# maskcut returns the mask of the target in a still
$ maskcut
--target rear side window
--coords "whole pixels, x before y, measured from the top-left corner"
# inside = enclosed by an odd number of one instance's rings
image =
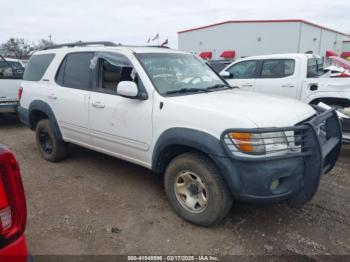
[[[309,60],[308,58],[307,71],[307,77],[309,78],[313,78],[321,76],[324,72],[323,67],[323,63],[322,59],[318,58],[310,58]]]
[[[80,89],[90,89],[90,79],[91,75],[90,62],[94,56],[94,52],[87,52],[85,53],[72,53],[67,55],[62,63],[56,76],[56,82],[62,86]]]
[[[40,54],[38,55],[34,55],[31,57],[27,66],[24,73],[23,79],[29,81],[37,81],[41,80],[47,69],[50,64],[55,56],[55,54]]]
[[[291,59],[277,59],[275,60],[264,60],[263,63],[262,67],[261,78],[281,78],[293,75],[294,74],[295,64],[295,60]]]

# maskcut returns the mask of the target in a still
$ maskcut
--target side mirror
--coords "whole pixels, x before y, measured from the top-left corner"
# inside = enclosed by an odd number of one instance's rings
[[[117,94],[124,97],[131,98],[137,98],[138,94],[138,88],[136,83],[132,81],[120,81],[117,87]]]
[[[233,74],[227,71],[221,71],[220,74],[220,76],[224,78],[225,79],[234,77],[233,76]]]

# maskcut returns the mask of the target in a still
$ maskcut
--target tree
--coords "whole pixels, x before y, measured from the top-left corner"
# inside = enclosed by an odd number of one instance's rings
[[[44,39],[40,39],[36,45],[34,47],[35,50],[42,50],[48,47],[50,47],[54,45],[55,45],[50,39],[46,39],[42,38]]]
[[[10,38],[7,42],[1,45],[1,48],[4,55],[9,57],[13,57],[19,59],[27,59],[30,55],[31,53],[34,49],[27,41],[22,38]]]

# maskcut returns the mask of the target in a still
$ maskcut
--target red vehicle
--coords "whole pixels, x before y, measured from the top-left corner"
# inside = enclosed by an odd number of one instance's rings
[[[26,222],[27,216],[26,203],[24,191],[18,163],[13,153],[6,148],[0,145],[0,262],[27,262],[32,261],[28,253],[24,232],[25,232]]]

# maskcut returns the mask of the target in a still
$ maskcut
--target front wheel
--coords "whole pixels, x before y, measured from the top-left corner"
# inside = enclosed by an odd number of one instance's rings
[[[219,223],[227,214],[231,208],[233,200],[232,195],[225,183],[221,175],[210,158],[203,154],[194,152],[190,152],[179,155],[171,161],[166,170],[164,180],[166,192],[170,203],[178,215],[188,221],[201,226],[210,226]]]

